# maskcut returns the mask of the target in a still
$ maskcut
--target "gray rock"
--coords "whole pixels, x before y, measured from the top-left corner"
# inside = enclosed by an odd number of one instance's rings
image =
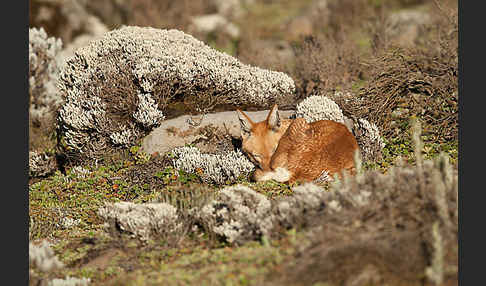
[[[172,119],[163,121],[160,126],[156,128],[143,139],[141,149],[148,154],[152,154],[156,152],[163,154],[177,147],[183,146],[208,139],[205,133],[207,127],[211,127],[216,129],[232,138],[240,138],[240,125],[236,111],[227,111],[223,112],[194,116],[185,115]],[[265,120],[268,114],[269,110],[246,112],[251,119],[255,122]],[[280,110],[279,113],[282,118],[289,118],[295,111]],[[200,144],[203,146],[197,146],[203,149],[207,149],[211,147],[205,144]]]

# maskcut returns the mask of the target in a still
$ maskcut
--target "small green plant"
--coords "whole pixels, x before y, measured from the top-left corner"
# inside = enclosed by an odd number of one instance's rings
[[[156,172],[154,175],[156,177],[163,180],[164,184],[169,184],[172,180],[175,173],[173,168],[168,167],[161,171]]]
[[[171,167],[168,167],[163,170],[155,173],[154,176],[162,180],[165,185],[168,185],[172,183],[177,182],[184,184],[192,182],[196,182],[198,179],[198,175],[196,174],[191,173],[187,173],[182,170],[178,170]]]
[[[133,157],[135,161],[135,164],[140,165],[147,163],[150,160],[151,156],[145,152],[140,149],[142,147],[139,145],[135,145],[130,148],[130,153]]]

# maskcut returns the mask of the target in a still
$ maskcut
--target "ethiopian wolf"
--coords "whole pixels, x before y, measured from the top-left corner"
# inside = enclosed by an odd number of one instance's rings
[[[273,179],[279,182],[287,182],[291,184],[297,181],[314,181],[325,175],[331,177],[336,173],[341,176],[343,170],[355,173],[354,156],[359,149],[356,139],[344,124],[329,120],[323,120],[307,123],[304,118],[288,119],[280,119],[278,112],[278,106],[274,105],[267,116],[266,120],[254,123],[243,111],[237,109],[241,129],[242,143],[242,149],[248,157],[257,167],[252,177],[257,181],[263,181]]]

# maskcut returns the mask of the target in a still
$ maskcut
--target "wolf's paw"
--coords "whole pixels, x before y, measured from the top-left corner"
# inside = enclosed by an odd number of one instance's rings
[[[274,180],[281,183],[289,181],[291,175],[289,171],[285,168],[279,167],[274,171],[264,171],[260,169],[256,169],[254,173],[253,174],[253,180],[256,181],[261,181]]]

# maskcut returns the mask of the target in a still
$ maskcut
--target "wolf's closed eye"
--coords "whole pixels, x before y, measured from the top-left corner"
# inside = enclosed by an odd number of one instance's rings
[[[248,153],[248,156],[250,160],[251,161],[256,165],[260,167],[261,167],[260,164],[261,166],[262,156],[259,154],[254,154]]]
[[[262,162],[263,156],[259,154],[253,154],[254,159],[260,164]]]

